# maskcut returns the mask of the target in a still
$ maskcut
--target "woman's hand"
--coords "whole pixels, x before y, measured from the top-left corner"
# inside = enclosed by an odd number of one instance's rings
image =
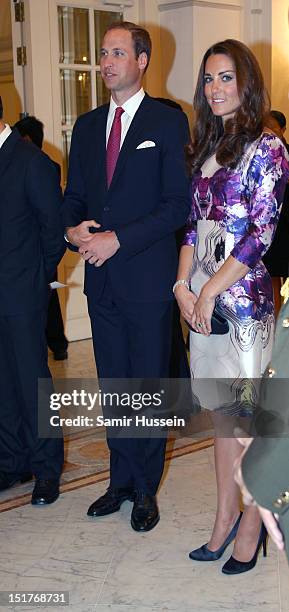
[[[178,303],[179,308],[182,316],[188,323],[191,323],[192,316],[194,311],[194,306],[197,300],[197,296],[192,292],[185,287],[185,285],[179,285],[175,291],[175,297]]]
[[[211,332],[211,321],[212,315],[215,305],[215,298],[207,296],[202,290],[196,302],[195,301],[194,309],[191,321],[192,327],[198,332],[206,336],[209,336]]]

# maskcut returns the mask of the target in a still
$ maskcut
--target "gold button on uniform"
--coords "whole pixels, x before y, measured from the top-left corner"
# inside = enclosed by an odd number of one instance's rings
[[[289,491],[286,491],[282,492],[279,498],[277,498],[273,504],[276,508],[281,508],[284,506],[289,504]]]
[[[268,376],[269,378],[273,378],[274,377],[276,373],[275,369],[270,367],[268,370]]]

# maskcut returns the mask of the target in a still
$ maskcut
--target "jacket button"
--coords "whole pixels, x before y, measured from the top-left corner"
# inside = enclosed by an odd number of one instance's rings
[[[107,212],[111,209],[110,208],[106,206],[106,207],[103,208],[104,211]]]
[[[289,326],[289,318],[285,318],[282,323],[282,325],[284,328],[288,328]]]
[[[275,507],[280,509],[281,508],[283,504],[281,499],[279,497],[273,504]]]

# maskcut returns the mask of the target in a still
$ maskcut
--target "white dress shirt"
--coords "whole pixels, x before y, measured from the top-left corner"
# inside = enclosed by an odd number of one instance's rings
[[[121,138],[120,147],[121,149],[124,140],[134,116],[138,109],[145,95],[144,89],[142,87],[139,91],[130,98],[123,104],[121,106],[125,111],[121,117]],[[111,97],[110,106],[107,119],[106,134],[106,145],[107,145],[117,105]]]
[[[8,137],[12,131],[9,125],[5,124],[5,128],[0,134],[0,148],[1,148]]]

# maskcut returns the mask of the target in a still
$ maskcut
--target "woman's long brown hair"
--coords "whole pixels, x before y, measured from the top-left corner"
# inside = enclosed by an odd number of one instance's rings
[[[232,39],[228,39],[210,47],[205,54],[200,67],[194,99],[194,106],[196,118],[193,130],[192,144],[187,149],[187,161],[191,175],[198,170],[209,156],[215,152],[217,161],[221,166],[235,168],[239,161],[247,144],[258,138],[262,132],[265,114],[268,109],[268,97],[259,65],[253,53],[242,42]],[[209,57],[218,54],[225,54],[233,61],[235,67],[238,92],[240,100],[240,107],[235,113],[233,118],[228,119],[223,127],[222,118],[214,115],[206,99],[204,92],[204,78],[206,62]]]

